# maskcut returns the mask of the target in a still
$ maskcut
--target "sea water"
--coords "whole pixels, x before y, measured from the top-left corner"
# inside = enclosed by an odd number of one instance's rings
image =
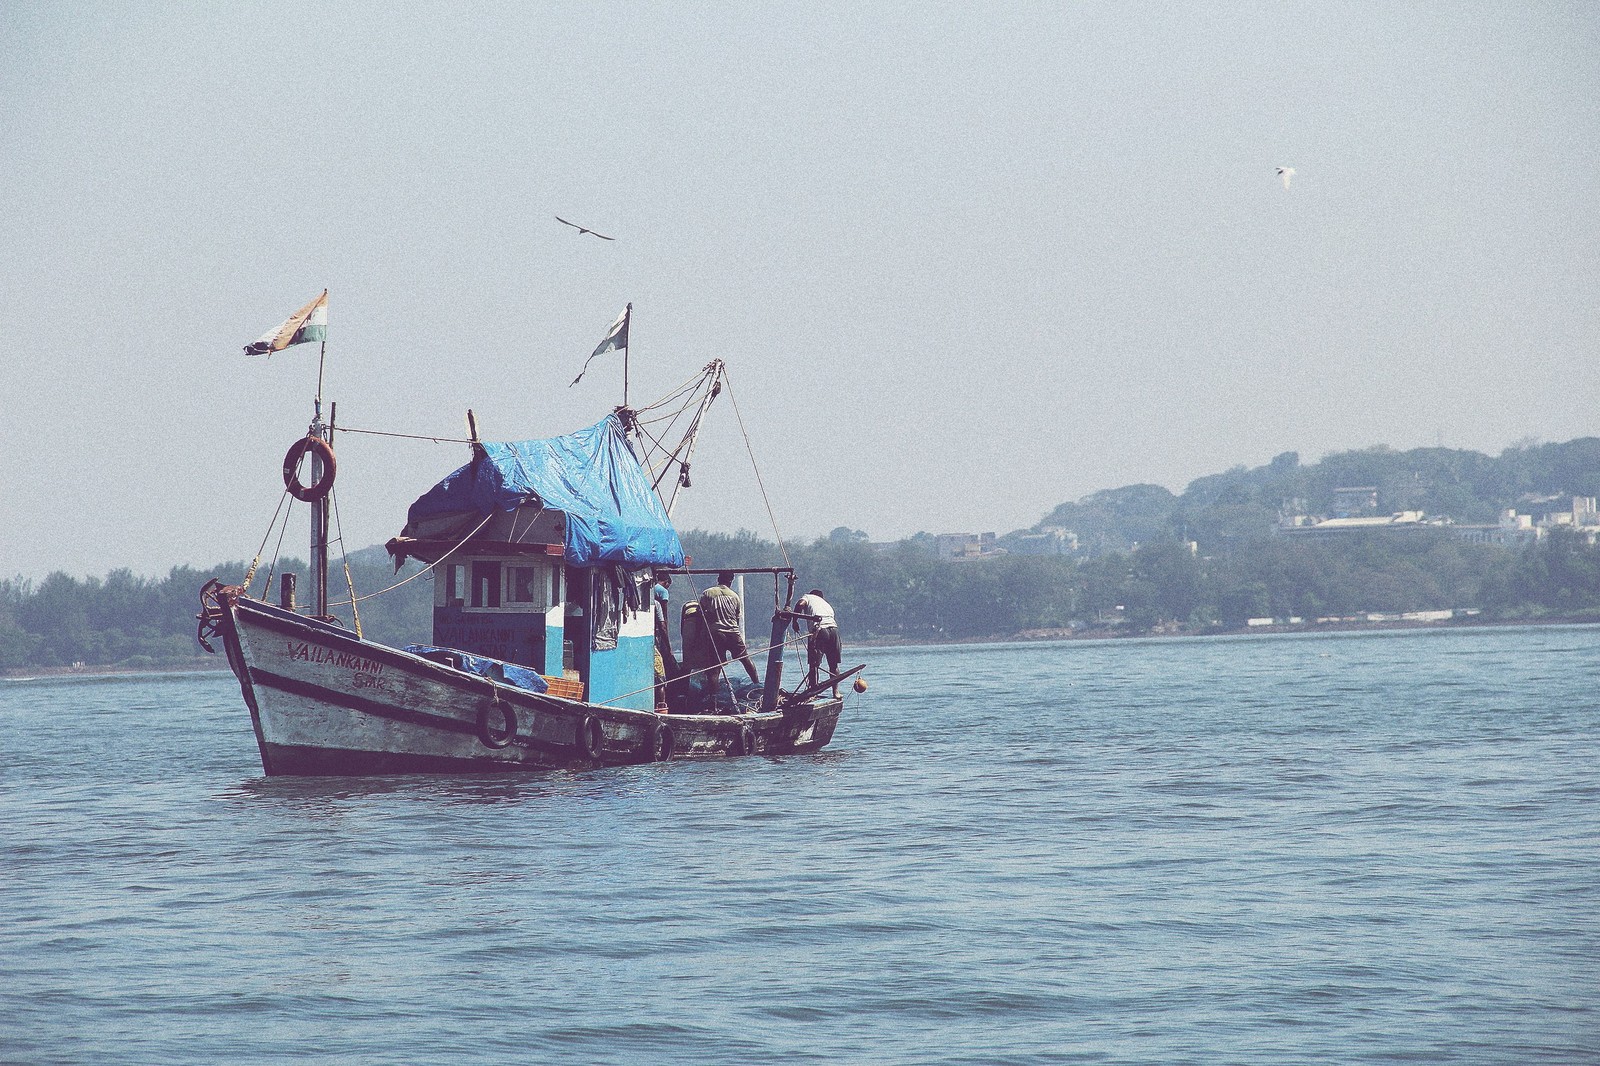
[[[1519,1063],[1600,1062],[1600,628],[1545,627],[1286,637],[1090,642],[866,650],[868,695],[852,699],[826,752],[513,776],[265,779],[238,687],[227,673],[0,682],[0,1060],[9,1063]]]

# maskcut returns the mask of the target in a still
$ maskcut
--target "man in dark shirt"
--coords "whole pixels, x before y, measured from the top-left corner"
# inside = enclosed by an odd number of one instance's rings
[[[742,601],[731,587],[733,572],[720,572],[718,576],[718,583],[701,594],[699,601],[701,620],[709,629],[720,663],[730,656],[742,662],[753,684],[760,685],[760,679],[751,659],[742,632]]]
[[[661,573],[655,576],[651,599],[654,626],[656,699],[658,709],[668,704],[667,682],[675,680],[679,673],[678,663],[672,646],[667,612],[671,574]]]
[[[709,627],[702,619],[699,600],[692,600],[683,606],[680,621],[680,632],[682,652],[681,662],[682,674],[674,686],[678,696],[673,702],[674,708],[694,713],[705,713],[712,706],[717,690],[726,685],[719,667],[720,659]]]

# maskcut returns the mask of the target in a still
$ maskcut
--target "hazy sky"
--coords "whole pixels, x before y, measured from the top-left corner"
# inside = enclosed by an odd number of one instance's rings
[[[1306,459],[1375,443],[1499,450],[1527,435],[1554,441],[1600,433],[1600,8],[1590,4],[849,4],[27,3],[0,6],[0,325],[7,347],[0,403],[0,575],[164,570],[252,555],[281,492],[280,459],[308,422],[318,359],[314,344],[261,360],[240,349],[325,287],[332,291],[326,391],[345,426],[461,436],[469,406],[490,439],[543,437],[589,424],[620,400],[620,358],[604,356],[576,389],[566,385],[624,303],[634,302],[633,398],[654,397],[722,356],[785,536],[810,537],[843,523],[885,540],[919,531],[1018,529],[1084,493],[1144,480],[1169,486],[1293,448]],[[348,544],[363,547],[397,534],[410,501],[467,458],[464,446],[341,436],[339,502]],[[711,413],[681,526],[769,532],[730,405]],[[558,225],[556,213],[617,237],[609,244]],[[1297,169],[1286,191],[1273,168]]]

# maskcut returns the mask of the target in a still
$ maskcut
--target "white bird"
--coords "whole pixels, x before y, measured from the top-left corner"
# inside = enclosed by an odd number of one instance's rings
[[[1290,167],[1277,167],[1276,172],[1282,180],[1285,189],[1290,188],[1291,180],[1296,172],[1294,168]]]

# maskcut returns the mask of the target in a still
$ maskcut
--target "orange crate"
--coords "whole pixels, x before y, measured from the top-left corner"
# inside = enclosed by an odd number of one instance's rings
[[[542,675],[548,687],[548,695],[579,701],[584,700],[584,687],[582,683],[561,677]]]

